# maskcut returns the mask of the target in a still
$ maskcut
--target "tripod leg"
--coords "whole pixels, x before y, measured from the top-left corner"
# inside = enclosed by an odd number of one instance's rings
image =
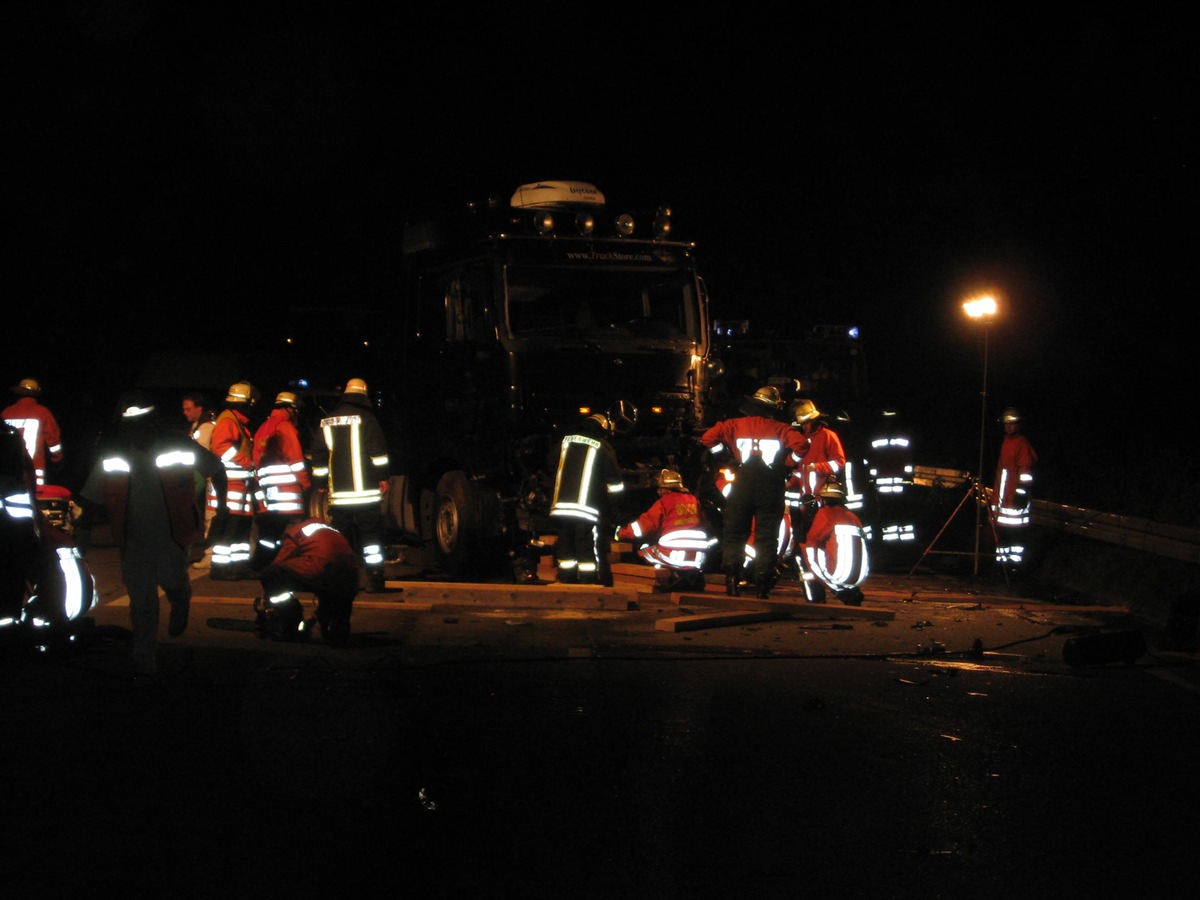
[[[993,537],[994,547],[1000,547],[1000,541],[995,518],[995,512],[991,506],[985,503],[989,526]],[[1003,574],[1005,579],[1006,587],[1011,587],[1009,576],[1009,565],[1007,553],[999,556],[999,560]]]
[[[917,569],[958,514],[968,499],[976,495],[976,485],[972,483],[954,510],[922,554],[910,572],[910,575],[914,574]]]

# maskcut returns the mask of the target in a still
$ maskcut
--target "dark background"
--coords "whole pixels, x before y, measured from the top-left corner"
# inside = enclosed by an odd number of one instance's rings
[[[717,314],[788,334],[812,324],[860,324],[874,392],[916,415],[928,428],[922,463],[974,468],[980,422],[981,339],[960,310],[963,297],[990,288],[1004,303],[989,338],[989,412],[1016,403],[1042,456],[1044,495],[1102,508],[1196,520],[1189,441],[1193,378],[1187,260],[1194,250],[1196,85],[1184,19],[1143,10],[1029,13],[1011,6],[967,14],[919,7],[822,11],[676,3],[604,6],[531,1],[478,10],[475,4],[442,3],[430,12],[323,9],[283,4],[53,0],[9,5],[6,47],[10,214],[11,329],[5,378],[38,376],[54,409],[88,404],[98,418],[152,350],[173,344],[251,349],[279,338],[298,308],[379,305],[393,295],[401,227],[409,210],[440,200],[463,202],[548,177],[592,181],[612,199],[671,203],[680,236],[696,240]],[[1113,479],[1113,465],[1134,455],[1142,460],[1131,478]]]

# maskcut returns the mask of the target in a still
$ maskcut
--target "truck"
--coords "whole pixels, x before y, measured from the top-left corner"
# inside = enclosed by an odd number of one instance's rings
[[[713,353],[709,295],[697,266],[697,246],[676,236],[670,205],[616,206],[592,183],[553,179],[519,185],[510,195],[494,195],[409,222],[403,229],[401,293],[374,340],[389,393],[377,402],[392,431],[393,473],[387,501],[388,518],[406,543],[433,551],[433,565],[454,577],[494,572],[507,562],[518,580],[529,578],[543,534],[549,531],[549,503],[560,435],[587,414],[604,413],[615,425],[612,442],[625,475],[627,514],[632,518],[652,502],[655,475],[662,467],[686,468],[698,451],[697,438],[707,423],[711,380],[721,372]]]

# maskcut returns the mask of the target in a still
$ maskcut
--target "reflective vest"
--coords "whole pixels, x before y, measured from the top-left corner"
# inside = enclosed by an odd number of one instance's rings
[[[45,483],[45,472],[48,454],[50,461],[59,462],[63,456],[60,428],[51,411],[32,397],[22,397],[4,410],[3,419],[21,434],[27,451],[34,465],[36,482],[39,486]]]
[[[869,575],[869,563],[862,523],[854,513],[842,506],[828,505],[818,509],[809,530],[804,543],[805,554],[812,572],[830,588],[839,591],[859,586]]]
[[[250,516],[255,512],[255,502],[252,491],[253,467],[253,441],[247,426],[248,416],[237,410],[225,409],[217,417],[212,434],[211,452],[220,459],[226,471],[227,481],[226,508],[231,515]],[[208,506],[214,510],[218,508],[218,501],[215,491],[210,487],[208,494]]]
[[[197,451],[189,447],[164,446],[155,451],[154,463],[162,484],[173,540],[185,550],[192,544],[200,528],[201,520],[194,470],[197,465]],[[103,501],[109,517],[113,538],[119,550],[123,551],[126,539],[126,522],[131,464],[121,452],[117,451],[101,459],[99,464],[104,475],[103,488]]]
[[[621,470],[614,451],[607,441],[583,434],[567,434],[561,442],[550,513],[552,517],[576,518],[596,523],[606,508],[605,495],[621,493],[624,487]]]
[[[694,495],[686,491],[667,491],[652,506],[634,521],[619,529],[616,535],[619,540],[639,542],[638,554],[650,564],[675,569],[702,569],[710,549],[717,542],[715,538],[710,538],[704,529],[704,521],[699,501]]]
[[[305,493],[312,483],[297,430],[287,409],[274,409],[257,431],[254,438],[253,458],[255,474],[255,496],[258,511],[288,515],[297,515],[305,512]]]
[[[390,463],[386,441],[382,429],[366,401],[360,401],[353,395],[346,395],[328,417],[322,419],[311,449],[313,479],[327,481],[329,506],[349,507],[380,503],[382,495],[380,484],[390,477]]]

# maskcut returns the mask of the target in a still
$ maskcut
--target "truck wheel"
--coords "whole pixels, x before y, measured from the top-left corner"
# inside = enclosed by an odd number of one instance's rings
[[[495,503],[494,498],[471,485],[464,472],[457,470],[443,475],[438,484],[434,519],[435,547],[440,567],[453,576],[486,572],[495,562],[496,538],[492,513]]]

